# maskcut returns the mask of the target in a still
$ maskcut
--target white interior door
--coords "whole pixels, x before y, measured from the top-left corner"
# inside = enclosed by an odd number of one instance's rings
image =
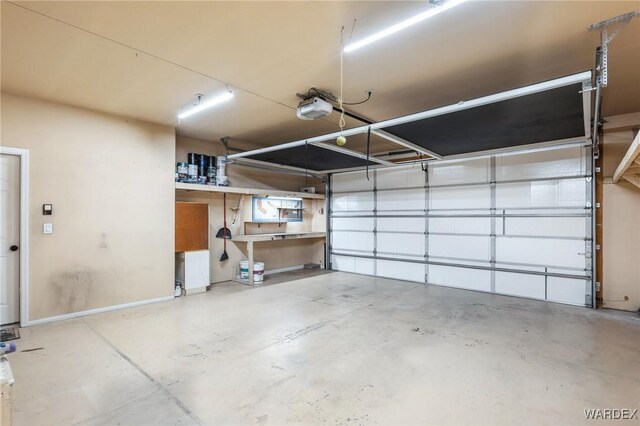
[[[367,182],[364,171],[332,175],[330,243],[332,268],[336,270],[572,304],[589,306],[592,302],[592,237],[591,150],[583,145],[565,148],[458,161],[430,163],[426,173],[419,165],[375,170]]]
[[[0,325],[19,322],[19,249],[20,243],[19,239],[20,233],[20,160],[19,156],[2,154],[0,158]]]

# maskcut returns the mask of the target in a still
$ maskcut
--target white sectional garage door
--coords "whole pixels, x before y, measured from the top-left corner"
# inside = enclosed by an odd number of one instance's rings
[[[330,256],[332,269],[343,271],[586,306],[592,306],[592,160],[590,147],[575,145],[563,148],[466,160],[429,163],[426,171],[419,165],[369,171],[370,181],[362,171],[331,175],[330,184]]]

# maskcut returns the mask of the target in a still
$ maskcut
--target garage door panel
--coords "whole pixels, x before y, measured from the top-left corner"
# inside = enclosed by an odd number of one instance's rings
[[[500,272],[496,272],[495,277],[495,291],[502,294],[539,299],[545,299],[545,277],[540,275],[532,275]]]
[[[585,266],[585,241],[546,239],[520,238],[498,238],[496,244],[496,260],[503,262],[522,262],[526,260],[527,263],[552,266],[561,266],[577,268]]]
[[[335,250],[354,251],[370,253],[373,254],[374,233],[339,231],[334,231],[332,234],[332,245]]]
[[[448,236],[450,235],[430,235],[429,240],[429,256],[434,256],[442,258],[484,260],[490,260],[490,247],[491,241],[490,237]]]
[[[359,171],[358,172],[344,173],[336,174],[332,176],[332,191],[336,192],[359,191],[365,190],[372,191],[374,187],[374,183],[373,179],[369,180],[366,179],[365,172]]]
[[[368,231],[372,232],[374,228],[374,218],[332,218],[332,229],[336,231],[354,231],[352,230]]]
[[[545,150],[515,155],[500,156],[496,158],[496,179],[498,182],[506,180],[531,179],[582,175],[586,174],[586,166],[581,146],[574,146],[563,149]]]
[[[432,284],[489,292],[491,289],[491,275],[490,271],[479,270],[454,267],[430,265],[428,271],[428,282]]]
[[[401,189],[394,191],[381,191],[377,193],[377,209],[381,211],[387,211],[394,210],[398,211],[407,210],[425,210],[426,202],[425,192],[423,188],[418,189]]]
[[[559,217],[555,218],[509,218],[505,219],[504,232],[505,235],[526,235],[550,237],[563,237],[584,238],[587,224],[587,219],[582,217]]]
[[[584,207],[586,203],[585,184],[584,178],[576,179],[553,181],[543,181],[523,182],[504,184],[498,184],[496,187],[496,207],[499,209],[540,207]]]
[[[489,186],[470,186],[450,188],[431,188],[429,195],[430,199],[429,208],[437,210],[460,209],[468,209],[472,208],[483,209],[489,209],[491,206],[491,190]]]
[[[429,167],[429,182],[430,186],[443,185],[478,183],[490,183],[490,160],[487,158],[462,161],[445,164],[431,164]]]
[[[420,255],[424,257],[425,251],[425,236],[422,234],[408,234],[398,233],[394,234],[382,233],[377,233],[377,250],[381,252],[400,254]]]
[[[334,269],[341,271],[369,275],[373,275],[375,270],[374,267],[374,260],[370,259],[357,258],[344,256],[334,255],[332,258],[332,262]]]
[[[553,301],[577,305],[585,305],[585,293],[589,284],[586,280],[580,279],[574,279],[554,277],[549,277],[548,279],[547,288],[548,300]]]
[[[425,218],[384,218],[378,217],[377,222],[377,231],[399,231],[412,232],[425,233]]]
[[[429,218],[429,233],[449,233],[490,234],[491,230],[491,218]]]
[[[577,179],[567,179],[558,181],[558,206],[570,206],[583,207],[588,203],[586,190],[585,189],[588,184],[584,178]]]
[[[377,262],[377,275],[382,277],[405,280],[419,282],[424,282],[425,278],[425,265],[423,264],[406,262],[379,260]]]
[[[335,213],[355,211],[360,212],[372,212],[374,207],[374,198],[372,193],[352,193],[350,194],[335,194],[332,198],[332,208]]]
[[[381,169],[377,170],[377,189],[391,189],[424,186],[425,184],[425,174],[419,165],[413,167],[403,168]]]

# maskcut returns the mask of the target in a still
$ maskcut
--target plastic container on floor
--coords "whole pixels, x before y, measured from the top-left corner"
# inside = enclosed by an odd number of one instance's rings
[[[240,278],[243,279],[248,279],[249,277],[249,262],[245,260],[244,260],[240,262]]]
[[[254,264],[253,275],[253,279],[254,283],[259,283],[263,282],[264,278],[264,272],[265,264],[262,262],[255,262]]]

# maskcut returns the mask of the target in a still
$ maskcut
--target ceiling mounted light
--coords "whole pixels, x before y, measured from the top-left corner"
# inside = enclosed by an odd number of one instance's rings
[[[230,90],[220,95],[215,97],[214,97],[207,101],[201,102],[201,95],[198,95],[198,104],[177,115],[179,119],[183,119],[202,111],[216,105],[233,98],[233,94]]]
[[[344,48],[344,52],[350,52],[383,38],[393,34],[443,12],[461,4],[467,0],[450,0],[440,6],[433,7],[426,11],[387,28],[361,40],[349,44]]]

